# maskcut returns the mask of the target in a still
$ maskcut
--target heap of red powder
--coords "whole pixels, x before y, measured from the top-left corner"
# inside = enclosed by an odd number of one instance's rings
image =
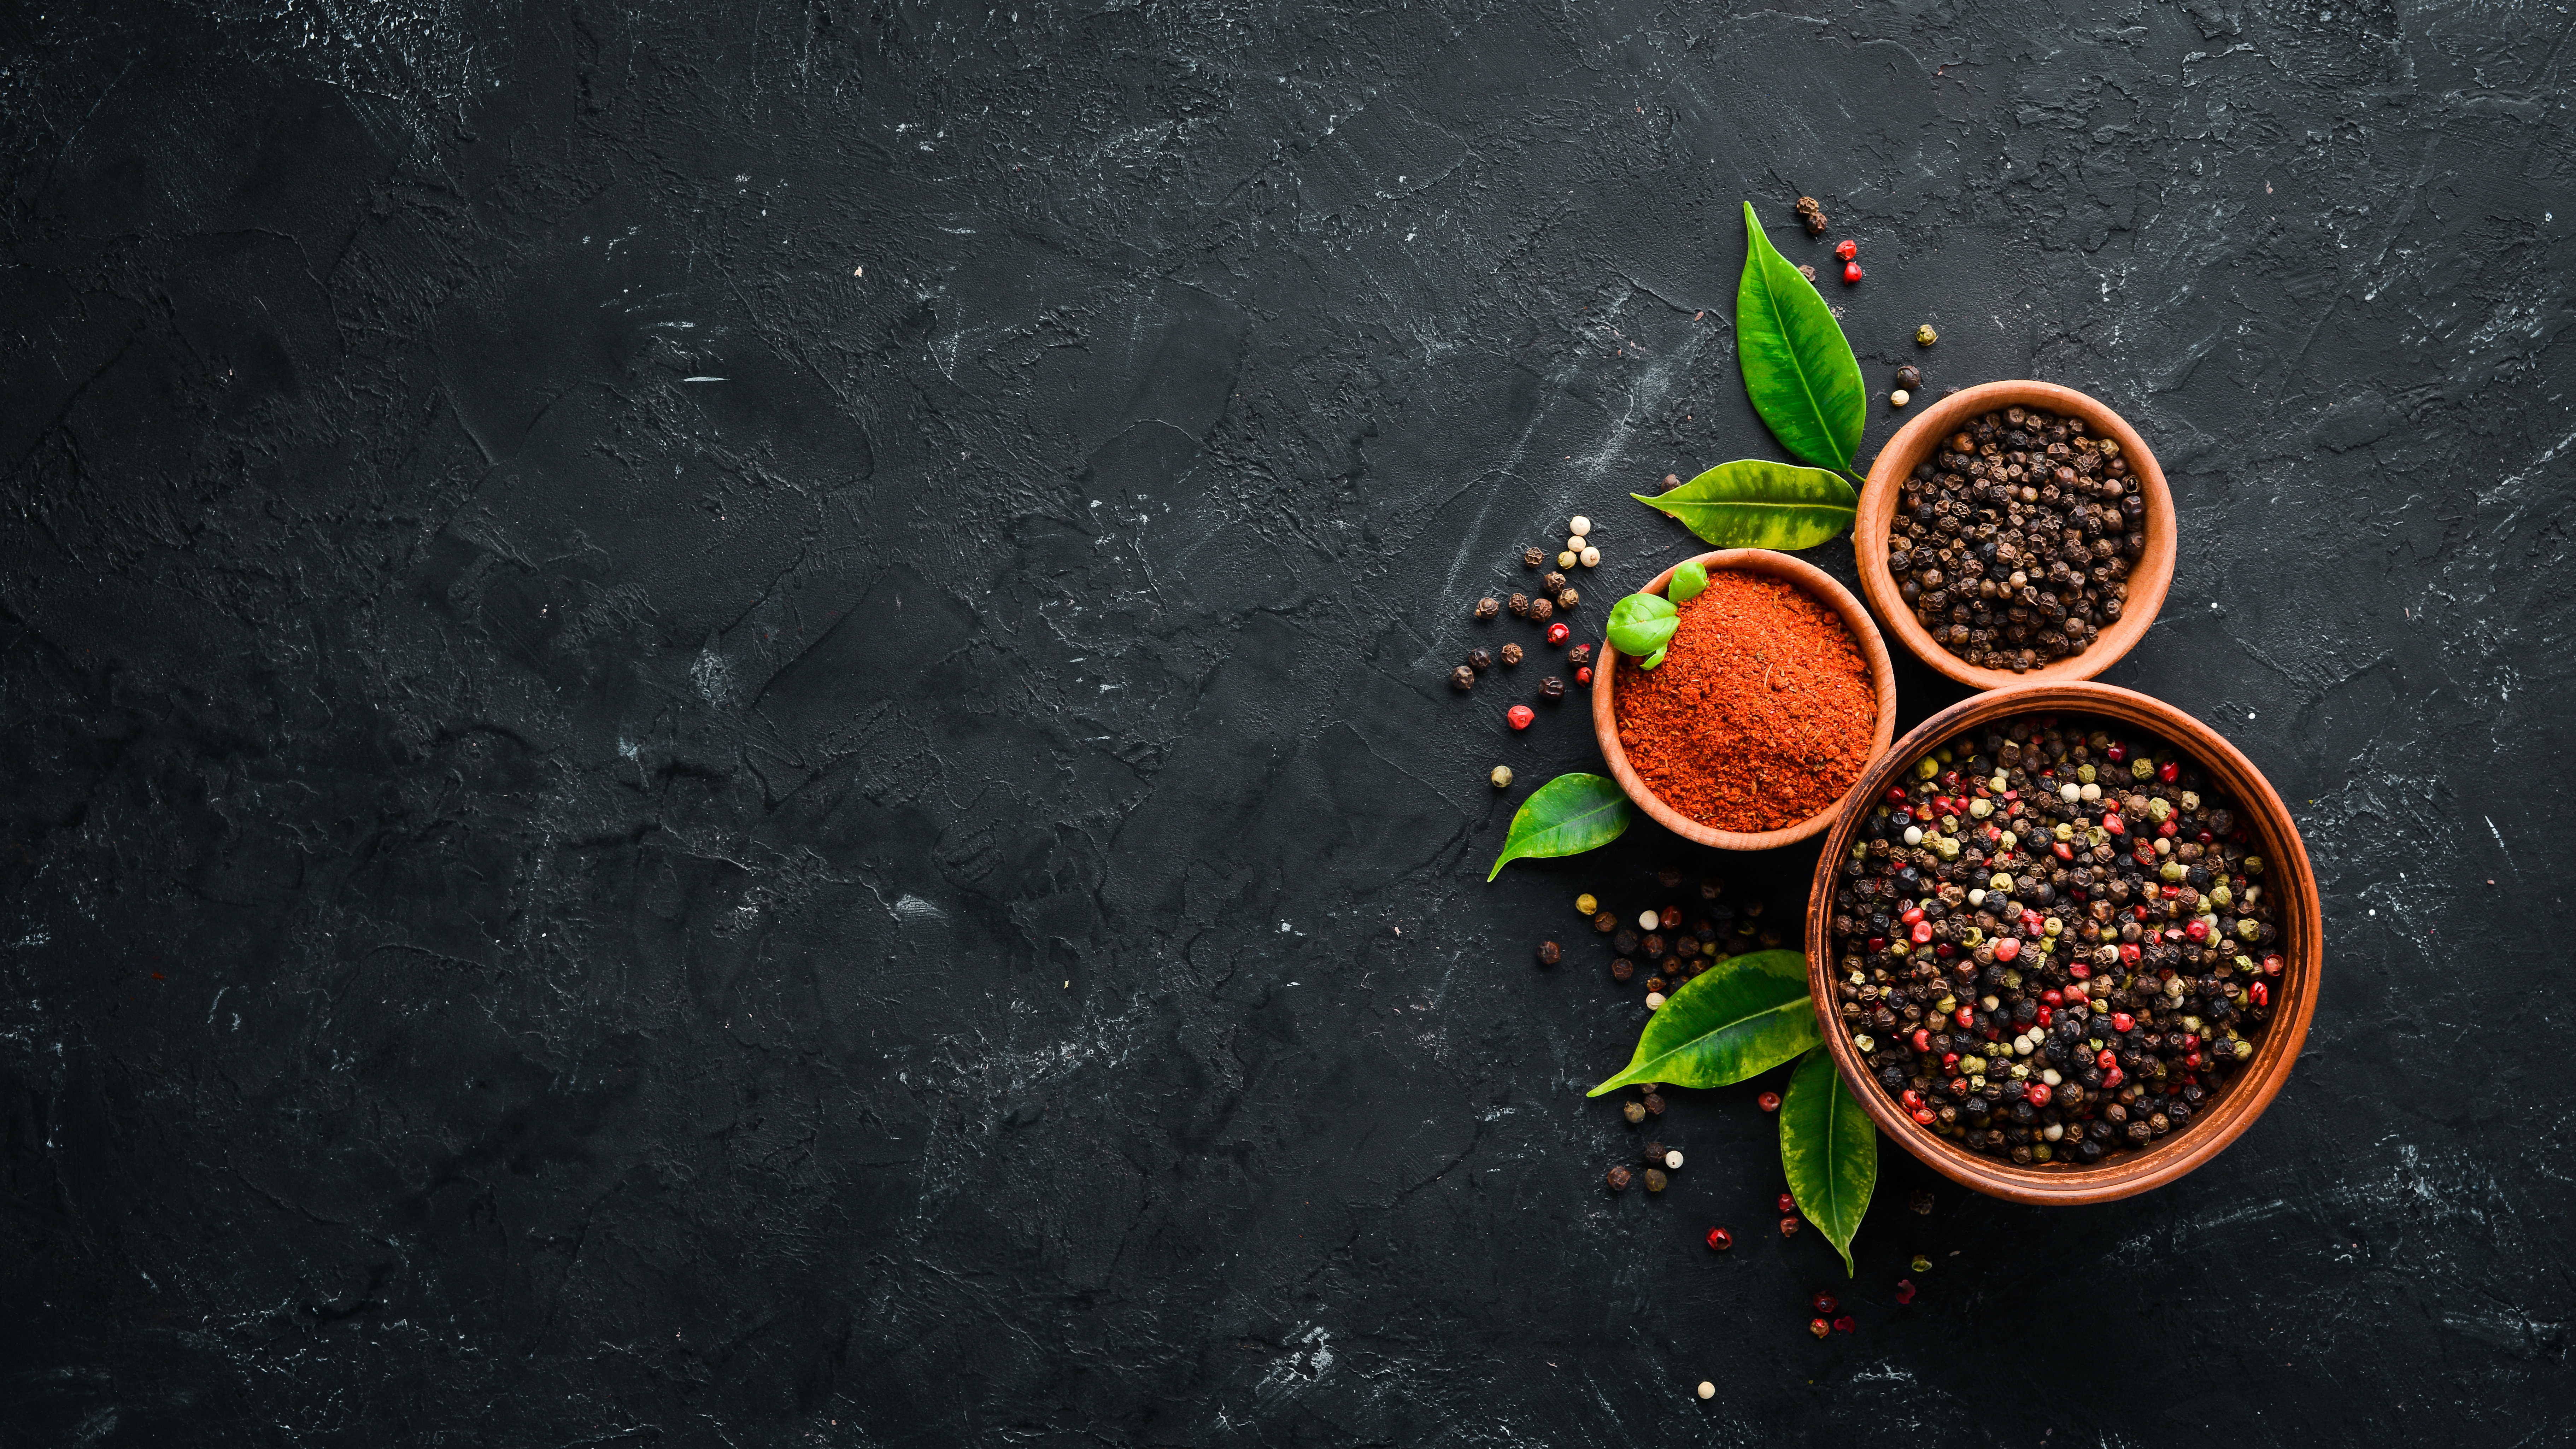
[[[1728,570],[1712,572],[1707,590],[1678,606],[1678,625],[1663,663],[1652,671],[1621,667],[1614,698],[1619,738],[1631,768],[1668,806],[1719,830],[1758,832],[1786,828],[1833,807],[1857,780],[1870,757],[1878,706],[1868,667],[1854,638],[1835,611],[1794,585],[1770,576]]]

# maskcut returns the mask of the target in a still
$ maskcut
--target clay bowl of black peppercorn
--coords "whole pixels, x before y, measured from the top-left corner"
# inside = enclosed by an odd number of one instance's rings
[[[1936,670],[1971,688],[2090,679],[2142,639],[2168,593],[2176,557],[2176,518],[2165,480],[2148,445],[2120,415],[2080,391],[2047,382],[2014,379],[1974,386],[1934,402],[1901,429],[1878,455],[1859,499],[1853,533],[1862,593],[1898,641]]]
[[[1805,946],[1820,1030],[1846,1085],[1883,1133],[1945,1176],[1987,1195],[2044,1206],[2107,1202],[2172,1182],[2210,1160],[2249,1128],[2286,1083],[2313,1017],[2322,972],[2321,918],[2314,876],[2290,813],[2254,765],[2210,727],[2162,701],[2114,686],[2079,682],[2017,684],[1965,700],[1916,727],[1866,771],[1824,843],[1811,887]],[[1871,911],[1902,908],[1911,897],[1928,922],[1893,914],[1884,938]],[[2132,916],[2148,923],[2140,956],[2126,956]],[[2043,1126],[2065,1133],[2057,1153],[2038,1150]],[[2032,1022],[2004,995],[2055,1011]],[[1897,824],[1927,832],[1919,843],[1891,832]],[[1884,1024],[1879,1012],[1894,999],[1905,1013]],[[1939,1015],[1944,996],[1970,1020]],[[1949,914],[1932,922],[1935,895]]]

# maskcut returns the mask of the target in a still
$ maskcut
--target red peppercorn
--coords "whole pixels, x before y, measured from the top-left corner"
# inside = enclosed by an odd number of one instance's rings
[[[1527,729],[1534,719],[1534,713],[1528,705],[1515,704],[1507,712],[1507,720],[1511,728],[1518,730]]]
[[[1974,1023],[1974,1012],[1972,1008],[1962,1006],[1956,1011],[1954,1019],[1960,1027],[1971,1027]]]
[[[1911,1039],[1914,1049],[1918,1052],[1928,1052],[1930,1034],[1928,1029],[1918,1029],[1912,1033]]]
[[[1853,1317],[1846,1315],[1834,1320],[1834,1326],[1837,1331],[1848,1333],[1856,1332],[1856,1322]]]
[[[2030,1085],[2027,1090],[2027,1097],[2034,1107],[2045,1107],[2052,1098],[2054,1089],[2044,1082],[2038,1082]]]
[[[1812,1319],[1809,1325],[1809,1332],[1820,1341],[1829,1336],[1831,1330],[1829,1322],[1824,1318],[1818,1317]]]
[[[1589,666],[1582,666],[1575,671],[1576,683],[1587,685],[1593,681],[1593,669]]]
[[[2122,835],[2126,833],[2125,823],[2115,814],[2106,814],[2102,821],[2102,828],[2111,835]]]
[[[2263,958],[2262,969],[2266,975],[2280,975],[2283,969],[2283,959],[2277,955],[2268,955]]]
[[[2055,1007],[2064,1005],[2064,995],[2057,988],[2048,988],[2041,993],[2041,1000],[2046,1006]]]
[[[2089,978],[2091,971],[2090,965],[2081,961],[2076,961],[2068,966],[2069,974],[2079,981]]]
[[[1910,939],[1916,944],[1929,944],[1933,931],[1932,923],[1928,921],[1918,921],[1910,928]]]
[[[1937,1119],[1937,1115],[1927,1107],[1915,1109],[1910,1115],[1918,1125],[1929,1126]]]
[[[1902,787],[1891,787],[1887,793],[1886,799],[1889,804],[1902,804],[1906,802],[1907,797]]]
[[[1787,1192],[1783,1192],[1778,1196],[1777,1205],[1777,1210],[1784,1214],[1794,1213],[1796,1206],[1793,1195]]]
[[[1707,1246],[1713,1251],[1723,1251],[1732,1247],[1732,1237],[1728,1230],[1721,1226],[1709,1228],[1705,1238]]]
[[[1777,1092],[1764,1091],[1757,1098],[1757,1104],[1763,1112],[1776,1112],[1779,1108],[1781,1099]]]
[[[1812,1296],[1812,1305],[1816,1314],[1829,1316],[1835,1313],[1838,1306],[1837,1300],[1830,1293],[1818,1292]]]
[[[1993,952],[1996,961],[2008,963],[2016,959],[2021,949],[2019,938],[2006,937],[1994,943]]]
[[[2122,1085],[2126,1079],[2125,1074],[2120,1068],[2113,1067],[2106,1070],[2103,1084],[2105,1089],[2115,1089]]]
[[[2116,1054],[2111,1050],[2106,1048],[2097,1054],[2096,1065],[2107,1072],[2115,1069],[2117,1061]]]
[[[2178,779],[2180,767],[2178,762],[2168,762],[2159,768],[2156,775],[2160,782],[2171,783]]]
[[[1546,632],[1546,642],[1551,645],[1562,644],[1570,635],[1570,629],[1562,622],[1551,623]]]
[[[1836,258],[1847,262],[1852,260],[1856,255],[1857,247],[1856,241],[1847,239],[1835,245],[1834,252]]]
[[[2268,1005],[2268,983],[2257,981],[2251,985],[2249,992],[2251,998],[2255,1005],[2260,1006]]]
[[[1779,1222],[1779,1231],[1784,1238],[1794,1237],[1801,1227],[1800,1219],[1795,1216],[1783,1216]]]
[[[1857,284],[1865,275],[1863,270],[1856,261],[1850,261],[1845,264],[1842,273],[1842,279],[1846,285]]]
[[[1895,1290],[1895,1299],[1900,1305],[1909,1304],[1915,1296],[1917,1290],[1910,1280],[1899,1280]]]
[[[2141,954],[2140,949],[2135,943],[2123,943],[2119,949],[2121,961],[2125,965],[2134,966],[2139,961]]]
[[[2110,1015],[2113,1027],[2116,1032],[2125,1033],[2133,1029],[2135,1023],[2133,1016],[2125,1012],[2115,1012]]]
[[[2109,761],[2116,764],[2126,762],[2128,752],[2124,743],[2113,743],[2106,749],[2106,755]]]

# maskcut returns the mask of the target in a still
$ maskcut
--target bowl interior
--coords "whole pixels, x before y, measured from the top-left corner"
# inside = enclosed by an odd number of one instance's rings
[[[2059,1204],[2106,1201],[2142,1192],[2186,1174],[2227,1146],[2269,1105],[2290,1072],[2312,1018],[2321,970],[2320,916],[2314,879],[2295,825],[2269,783],[2232,745],[2200,722],[2153,698],[2100,683],[2026,684],[1968,700],[1930,719],[1899,741],[1863,778],[1822,850],[1810,896],[1807,929],[1808,968],[1821,1030],[1844,1078],[1880,1129],[1937,1171],[1980,1192],[2022,1202]],[[1915,759],[1934,746],[1995,720],[2034,713],[2083,714],[2130,724],[2159,736],[2196,761],[2219,788],[2237,801],[2266,861],[2265,884],[2280,904],[2282,975],[2273,981],[2273,1018],[2251,1062],[2184,1127],[2155,1144],[2091,1165],[2021,1165],[1968,1150],[1916,1124],[1874,1081],[1835,1014],[1831,924],[1835,878],[1872,801]]]
[[[2025,683],[2072,681],[2093,678],[2135,646],[2152,623],[2171,585],[2176,554],[2177,528],[2170,492],[2150,447],[2115,411],[2077,390],[2046,382],[2015,380],[1982,384],[1938,400],[1900,429],[1878,455],[1860,497],[1853,535],[1862,591],[1903,647],[1949,678],[1981,691]],[[1979,415],[2015,406],[2029,406],[2083,419],[2092,432],[2118,441],[2146,502],[2144,552],[2131,568],[2121,617],[2080,653],[2020,672],[1974,666],[1934,641],[1904,599],[1886,561],[1891,524],[1905,478],[1932,455],[1939,441]]]
[[[1614,691],[1623,660],[1605,641],[1595,670],[1592,709],[1596,735],[1610,773],[1633,803],[1670,831],[1702,845],[1729,850],[1767,850],[1804,840],[1828,828],[1850,803],[1850,794],[1822,812],[1786,828],[1764,832],[1738,832],[1711,827],[1670,807],[1635,773],[1618,738]],[[1711,573],[1727,570],[1762,574],[1788,580],[1833,609],[1852,634],[1870,671],[1877,707],[1869,765],[1863,766],[1862,779],[1882,760],[1895,731],[1896,693],[1893,666],[1882,636],[1862,603],[1822,570],[1788,554],[1758,549],[1733,549],[1702,553],[1694,559]],[[1639,592],[1663,593],[1674,570],[1667,568]]]

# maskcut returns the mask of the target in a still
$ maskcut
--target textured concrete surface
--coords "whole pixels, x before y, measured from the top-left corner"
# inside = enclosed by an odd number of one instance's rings
[[[2549,5],[2285,3],[1704,6],[854,5],[86,4],[0,20],[8,272],[0,296],[0,763],[0,1443],[11,1445],[2533,1444],[2571,1438],[2565,788],[2571,690],[2570,18]],[[1640,827],[1610,852],[1481,877],[1518,796],[1597,757],[1574,707],[1511,736],[1503,686],[1450,694],[1470,603],[1571,512],[1600,520],[1594,611],[1690,546],[1624,492],[1769,445],[1743,402],[1728,330],[1745,198],[1795,259],[1824,259],[1787,216],[1804,190],[1862,245],[1869,281],[1832,294],[1877,389],[1931,320],[1930,388],[2028,374],[2092,390],[2145,431],[2177,487],[2184,552],[2163,621],[2110,675],[2221,725],[2293,800],[2326,889],[2330,976],[2306,1058],[2276,1108],[2213,1166],[2147,1199],[2075,1213],[1904,1194],[1933,1180],[1891,1153],[1849,1285],[1823,1242],[1775,1237],[1776,1150],[1749,1088],[1682,1096],[1660,1127],[1691,1159],[1660,1200],[1598,1190],[1631,1131],[1581,1090],[1623,1063],[1642,1013],[1587,940],[1554,972],[1530,962],[1583,888],[1642,905],[1656,865],[1720,873],[1792,920],[1808,857],[1719,860]],[[1811,1342],[1805,1295],[1844,1293],[1859,1332]],[[1910,668],[1907,722],[1954,697]],[[1917,1250],[1936,1259],[1910,1308],[1891,1289]]]

